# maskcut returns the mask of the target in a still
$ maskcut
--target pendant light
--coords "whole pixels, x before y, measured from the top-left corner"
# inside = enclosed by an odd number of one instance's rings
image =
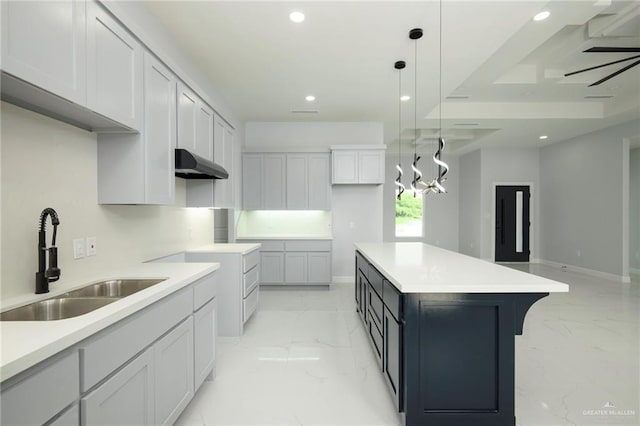
[[[437,168],[436,178],[423,185],[425,186],[424,192],[428,194],[429,192],[438,193],[445,193],[447,192],[445,188],[442,184],[447,178],[445,177],[449,170],[449,166],[441,158],[442,152],[445,146],[445,142],[442,136],[442,110],[443,106],[442,89],[442,1],[440,1],[439,10],[439,83],[439,129],[438,146],[432,158]]]
[[[421,38],[423,34],[423,30],[420,28],[415,28],[409,31],[409,38],[414,41],[414,61],[415,65],[414,80],[414,153],[412,165],[413,175],[413,179],[411,183],[411,190],[413,191],[414,197],[417,197],[418,192],[420,192],[417,187],[422,181],[422,174],[418,167],[418,163],[421,157],[417,155],[417,140],[418,136],[417,121],[417,89],[418,59],[417,40]]]
[[[398,172],[398,176],[394,183],[397,187],[397,199],[400,200],[402,195],[405,191],[405,186],[401,183],[403,172],[401,165],[401,136],[402,128],[401,124],[402,110],[401,106],[402,104],[401,95],[402,97],[402,71],[406,65],[405,61],[398,61],[394,63],[394,67],[398,72],[398,100],[399,104],[398,113],[398,164],[395,166]]]

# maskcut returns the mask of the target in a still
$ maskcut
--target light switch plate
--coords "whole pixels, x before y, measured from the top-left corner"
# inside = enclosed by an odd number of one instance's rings
[[[85,239],[83,238],[73,239],[73,255],[74,259],[78,259],[86,257],[85,256]]]
[[[91,256],[95,256],[97,253],[97,242],[96,237],[87,237],[86,240],[86,255],[87,257]]]

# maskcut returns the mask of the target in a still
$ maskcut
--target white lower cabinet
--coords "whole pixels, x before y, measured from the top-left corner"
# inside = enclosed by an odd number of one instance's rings
[[[307,282],[307,254],[295,252],[294,253],[285,253],[285,283],[290,284],[304,283]]]
[[[173,424],[192,398],[194,394],[194,329],[193,316],[190,317],[155,344],[154,348],[155,363],[154,367],[155,375],[155,424]]]
[[[80,410],[78,404],[74,404],[73,406],[68,409],[50,423],[49,422],[48,426],[78,426],[80,417]]]
[[[284,253],[280,252],[261,252],[261,261],[262,275],[261,284],[284,284]]]
[[[214,371],[216,356],[216,346],[215,337],[217,332],[216,315],[216,299],[209,302],[203,307],[194,313],[194,383],[195,389],[198,389],[209,375]]]
[[[0,424],[13,425],[140,425],[173,424],[206,378],[212,376],[215,370],[217,315],[216,273],[208,275],[152,304],[37,365],[0,384],[1,396]]]
[[[154,373],[153,369],[154,359],[154,348],[149,348],[95,390],[81,400],[81,425],[150,425],[154,424]]]
[[[331,282],[331,254],[327,252],[311,252],[307,254],[307,282],[311,284],[325,284]]]

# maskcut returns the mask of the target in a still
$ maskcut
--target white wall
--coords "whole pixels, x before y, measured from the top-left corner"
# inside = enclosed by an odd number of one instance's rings
[[[628,225],[629,175],[629,146],[628,137],[638,135],[640,122],[635,121],[541,148],[540,159],[541,202],[540,251],[541,260],[605,273],[614,278],[628,277],[628,245],[629,229]]]
[[[333,277],[354,277],[354,242],[381,242],[383,233],[382,212],[382,203],[383,185],[333,185],[332,190],[333,258]]]
[[[245,126],[245,146],[250,147],[264,147],[297,148],[306,147],[328,149],[330,145],[349,144],[383,144],[383,124],[378,122],[247,122]]]
[[[640,275],[640,147],[630,151],[630,183],[629,187],[630,201],[629,225],[630,231],[630,261],[629,263],[630,271]]]
[[[102,206],[97,204],[97,146],[96,135],[3,102],[0,110],[2,150],[1,211],[2,232],[1,287],[1,300],[34,292],[35,273],[37,269],[37,232],[39,215],[43,208],[52,207],[58,212],[60,220],[58,231],[59,265],[62,271],[61,282],[82,278],[98,268],[113,267],[113,274],[117,277],[117,266],[143,261],[212,242],[214,221],[211,209],[185,209],[185,185],[183,180],[176,179],[176,206]],[[97,256],[76,260],[72,259],[72,239],[87,236],[97,236]],[[48,244],[51,238],[51,225],[47,220]]]
[[[333,268],[333,277],[353,277],[354,242],[382,242],[382,229],[383,225],[382,206],[383,185],[374,186],[368,185],[332,185]],[[325,152],[331,145],[348,144],[383,144],[383,124],[375,122],[247,122],[245,126],[245,146],[254,151],[262,149],[269,150],[279,149],[285,152],[289,149],[312,149]]]
[[[393,183],[397,177],[397,171],[395,167],[399,158],[391,152],[387,152],[386,161],[386,176],[383,197],[383,235],[384,241],[420,241],[447,249],[457,251],[458,247],[459,207],[458,203],[459,199],[459,159],[444,152],[442,158],[450,167],[450,171],[447,175],[447,179],[444,185],[448,192],[444,194],[430,194],[424,197],[423,212],[423,238],[396,238],[395,233],[395,201],[396,187]],[[403,169],[403,183],[409,189],[413,176],[411,172],[412,154],[403,155],[401,164]],[[434,173],[430,153],[426,151],[420,163],[425,179],[433,177]],[[407,188],[406,195],[410,192]]]
[[[481,258],[493,261],[495,257],[494,241],[495,237],[495,207],[494,188],[496,184],[531,184],[531,203],[532,211],[530,217],[532,228],[530,232],[530,242],[531,254],[530,259],[538,259],[539,203],[539,149],[532,148],[507,149],[503,148],[483,148],[481,152],[482,157],[481,166]]]
[[[481,257],[481,183],[482,157],[480,149],[461,156],[459,160],[459,189],[460,193],[459,204],[459,252],[465,254],[476,257]]]

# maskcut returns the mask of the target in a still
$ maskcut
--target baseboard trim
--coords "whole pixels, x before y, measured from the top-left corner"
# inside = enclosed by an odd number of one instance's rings
[[[332,279],[332,283],[354,283],[355,281],[355,277],[353,276],[333,276]]]
[[[590,269],[567,264],[560,263],[544,259],[539,259],[539,263],[550,266],[575,272],[583,273],[583,274],[618,282],[627,283],[631,282],[630,276],[623,276]]]

